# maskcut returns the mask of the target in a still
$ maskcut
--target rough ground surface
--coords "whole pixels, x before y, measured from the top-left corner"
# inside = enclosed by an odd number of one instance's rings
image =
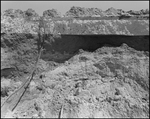
[[[54,117],[58,118],[59,116],[68,118],[73,117],[85,117],[89,118],[104,117],[149,117],[149,46],[149,10],[133,11],[126,11],[110,8],[105,11],[95,8],[86,8],[74,7],[62,18],[55,18],[59,16],[58,11],[52,10],[45,11],[45,16],[55,17],[54,18],[48,19],[44,18],[46,33],[54,34],[54,36],[58,34],[62,36],[62,38],[55,38],[52,43],[47,36],[44,46],[42,57],[38,65],[38,70],[26,93],[25,94],[16,109],[12,112],[6,109],[12,109],[14,104],[13,99],[9,100],[7,104],[1,113],[3,117],[24,117],[45,118]],[[1,100],[2,103],[25,82],[33,68],[37,53],[37,36],[39,20],[41,18],[34,10],[30,9],[25,11],[8,9],[1,16],[1,72]],[[25,75],[15,74],[13,72],[20,71]],[[94,34],[98,34],[102,36],[89,36]],[[60,59],[66,62],[57,63]],[[61,34],[69,34],[70,36],[64,36]],[[108,46],[102,47],[102,46],[108,43]],[[16,95],[14,96],[14,102],[16,101]],[[91,17],[87,17],[90,15],[94,15]],[[11,73],[15,75],[8,75]],[[121,36],[125,35],[129,37]],[[121,46],[122,43],[126,43]],[[83,49],[78,52],[79,49]]]
[[[30,85],[30,87],[18,106],[13,112],[9,112],[4,115],[6,117],[41,117],[54,117],[58,118],[59,113],[62,105],[63,109],[62,116],[60,117],[65,117],[69,118],[74,117],[85,117],[89,118],[104,117],[149,117],[149,52],[137,51],[129,47],[125,43],[120,47],[103,47],[98,49],[94,52],[86,52],[82,50],[76,55],[64,63],[54,66],[54,68],[45,70],[42,74],[35,76],[34,81]],[[4,93],[1,96],[1,101],[5,100],[7,96],[11,94],[11,92],[21,85],[19,82],[13,82],[10,80],[6,80],[1,82]]]

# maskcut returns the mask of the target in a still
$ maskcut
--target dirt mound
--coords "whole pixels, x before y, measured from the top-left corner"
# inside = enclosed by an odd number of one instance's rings
[[[9,9],[5,10],[2,14],[4,16],[8,16],[12,18],[15,18],[20,17],[18,18],[24,17],[24,14],[22,10],[18,9],[17,10],[13,9]]]
[[[35,12],[36,11],[30,8],[28,9],[24,12],[25,16],[29,17],[33,16],[31,17],[38,17],[39,15]]]
[[[112,7],[108,9],[104,12],[106,14],[104,15],[113,16],[118,16],[119,14],[117,13],[122,13],[123,11],[122,10],[118,11],[118,10]]]
[[[65,16],[68,17],[80,17],[91,16],[98,15],[100,16],[98,17],[103,16],[102,11],[101,9],[95,8],[89,8],[77,7],[73,6],[73,8],[72,6],[70,10],[66,12]]]
[[[149,15],[149,10],[147,9],[144,10],[144,9],[137,11],[132,10],[126,11],[125,11],[121,9],[116,9],[112,7],[107,9],[106,11],[102,11],[101,9],[97,8],[90,8],[78,7],[72,6],[74,7],[71,7],[69,11],[66,12],[65,17],[88,17],[86,16],[93,17],[102,17],[111,16],[115,17],[116,16],[120,16],[124,14],[126,14],[128,16],[136,16]]]
[[[48,18],[46,17],[51,18],[55,17],[56,18],[61,17],[61,14],[55,9],[50,9],[52,10],[47,10],[43,12],[43,17],[44,17]]]
[[[129,16],[136,16],[149,15],[149,10],[147,9],[144,10],[144,9],[137,11],[133,10],[125,11],[121,9],[117,9],[110,7],[112,8],[110,8],[105,11],[104,10],[105,15],[115,16],[119,16],[125,14]]]
[[[149,9],[144,9],[146,10],[143,9],[141,10],[140,10],[143,15],[149,15]]]
[[[131,15],[149,15],[149,10],[147,9],[143,10],[143,9],[139,11],[130,10],[126,12],[129,13]]]
[[[25,11],[24,12],[24,18],[27,20],[39,19],[41,17],[34,11],[36,10],[34,10],[30,8]]]
[[[39,17],[39,15],[32,9],[30,8],[25,11],[23,11],[19,9],[11,9],[5,10],[2,14],[3,18],[5,16],[13,18],[29,18],[27,19],[31,18],[30,19],[35,17]]]
[[[56,117],[57,119],[61,109],[61,117],[69,118],[74,117],[83,118],[91,118],[110,117],[114,118],[118,117],[122,118],[123,117],[129,118],[138,117],[149,117],[149,57],[145,53],[141,51],[137,51],[129,47],[125,43],[120,47],[112,47],[106,46],[96,50],[95,52],[87,52],[82,50],[76,55],[61,65],[51,70],[42,73],[42,75],[35,77],[33,83],[17,108],[11,114],[12,117],[29,117],[52,118]],[[10,114],[11,113],[7,113],[6,116]],[[41,80],[42,83],[38,82]]]

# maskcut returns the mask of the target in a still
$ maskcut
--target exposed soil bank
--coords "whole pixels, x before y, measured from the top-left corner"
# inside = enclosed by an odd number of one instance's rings
[[[111,46],[116,47],[120,46],[124,43],[128,45],[130,47],[136,49],[134,50],[143,51],[149,51],[149,37],[148,35],[142,36],[134,36],[116,35],[61,35],[61,37],[59,38],[55,38],[54,42],[51,43],[51,46],[47,41],[44,46],[46,50],[43,52],[42,59],[46,61],[64,62],[76,54],[79,50],[79,49],[83,49],[83,50],[92,52],[101,47],[106,46]]]
[[[48,43],[46,43],[44,47],[46,48],[45,52],[43,52],[42,59],[49,61],[52,60],[58,62],[63,62],[71,57],[81,49],[92,52],[101,47],[107,45],[105,46],[110,46],[117,47],[124,43],[128,45],[130,47],[140,51],[149,51],[149,36],[132,36],[114,35],[62,35],[61,38],[55,38],[54,43],[53,41],[51,45]]]
[[[54,37],[54,41],[50,43],[48,38],[46,39],[44,47],[45,49],[42,54],[41,58],[45,61],[52,61],[60,63],[62,63],[66,61],[76,54],[77,52],[78,54],[79,49],[83,49],[84,51],[88,51],[92,52],[103,46],[111,46],[116,47],[120,46],[124,43],[128,45],[130,47],[136,49],[134,50],[143,51],[148,51],[149,53],[149,35],[134,36],[116,35],[61,35],[61,37],[55,38]],[[36,43],[36,41],[33,35],[31,34],[14,34],[8,35],[10,34],[6,34],[2,36],[3,38],[2,43],[5,42],[5,43],[9,48],[12,47],[14,48],[12,49],[16,49],[16,52],[21,51],[21,54],[24,54],[20,57],[26,57],[22,59],[30,59],[31,61],[24,61],[28,64],[30,64],[26,67],[31,66],[31,63],[33,59],[33,62],[36,56],[33,52],[36,52],[37,48]],[[21,63],[20,65],[20,63],[16,66],[20,66],[20,68],[22,64],[24,68],[24,65]],[[30,56],[27,56],[30,54],[25,54],[28,53],[26,52],[31,53]],[[3,43],[1,47],[5,47],[3,45]],[[9,51],[11,53],[15,51]],[[31,58],[27,58],[32,56],[32,60]],[[6,61],[6,58],[3,60]],[[17,43],[17,45],[13,45]],[[10,62],[9,60],[7,63]]]
[[[115,35],[61,35],[61,38],[55,38],[55,40],[56,41],[52,42],[51,47],[49,44],[45,44],[45,46],[46,50],[51,51],[53,50],[62,53],[66,52],[70,53],[74,53],[81,49],[89,51],[93,51],[105,45],[115,46],[117,47],[121,45],[123,43],[127,44],[128,46],[133,48],[137,50],[144,51],[149,51],[149,37],[148,35],[144,36],[133,36]]]
[[[42,58],[43,60],[48,61],[63,62],[67,60],[76,54],[79,50],[79,49],[83,49],[83,50],[92,52],[101,47],[106,45],[107,46],[111,46],[116,47],[120,46],[124,43],[128,45],[130,47],[136,49],[134,50],[143,51],[149,51],[149,35],[130,36],[120,35],[61,35],[60,37],[56,38],[54,38],[54,41],[50,43],[48,37],[47,39],[44,46],[45,50],[43,51]],[[6,34],[5,34],[3,38],[4,39],[2,42],[4,41],[9,47],[13,47],[12,44],[18,40],[18,44],[26,42],[29,42],[27,39],[32,39],[30,42],[32,42],[32,45],[28,46],[29,49],[32,49],[34,44],[35,45],[36,45],[36,41],[33,36],[32,34],[11,34],[10,36]],[[10,39],[12,39],[11,41],[10,43]],[[35,48],[38,46],[34,46]],[[24,46],[19,46],[22,47]]]

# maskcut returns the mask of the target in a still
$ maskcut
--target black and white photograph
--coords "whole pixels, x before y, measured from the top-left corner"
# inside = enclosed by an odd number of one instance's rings
[[[59,118],[117,118],[149,118],[149,1],[1,1],[1,118]]]

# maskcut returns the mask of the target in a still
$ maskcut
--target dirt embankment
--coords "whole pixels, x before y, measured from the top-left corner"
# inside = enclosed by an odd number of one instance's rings
[[[49,43],[45,43],[45,50],[43,53],[42,58],[45,60],[52,60],[60,62],[64,60],[66,60],[65,57],[68,59],[71,57],[81,49],[92,52],[97,49],[103,46],[110,46],[116,47],[120,46],[124,43],[126,43],[128,46],[133,48],[137,50],[144,51],[149,51],[149,36],[133,36],[115,35],[61,35],[61,37],[54,40],[51,45]],[[63,54],[63,58],[62,56]]]
[[[117,20],[113,19],[107,20],[80,20],[80,18],[78,19],[67,20],[59,21],[55,21],[53,28],[53,31],[58,32],[62,34],[69,34],[78,35],[82,34],[87,35],[91,34],[104,35],[149,35],[149,20]]]
[[[142,36],[135,36],[115,35],[60,35],[60,37],[56,38],[54,38],[53,42],[49,42],[49,38],[46,39],[44,46],[44,50],[42,54],[42,59],[46,61],[64,62],[65,61],[70,58],[74,55],[81,49],[92,52],[99,48],[103,46],[110,46],[116,47],[120,46],[124,43],[128,45],[130,47],[140,51],[149,51],[149,37],[148,35]],[[34,37],[30,34],[11,34],[10,36],[6,34],[3,37],[2,47],[6,47],[4,46],[4,42],[7,46],[14,47],[14,50],[19,50],[23,49],[22,54],[23,52],[23,55],[26,51],[24,49],[29,50],[31,49],[35,51],[37,46],[36,45],[36,40],[33,39],[32,41],[32,38],[36,37],[35,35]],[[12,44],[16,43],[15,37],[20,40],[18,43],[17,47],[14,45]],[[10,38],[12,38],[11,42],[10,43]],[[26,40],[30,38],[31,40]]]
[[[112,18],[108,20],[107,19],[99,20],[91,20],[87,18],[86,20],[82,19],[73,19],[75,18],[68,19],[60,18],[58,19],[45,19],[46,28],[46,32],[49,33],[57,34],[58,33],[64,34],[81,35],[79,34],[90,35],[94,34],[101,35],[149,35],[149,20],[116,20]],[[39,24],[38,20],[28,20],[24,18],[14,18],[3,16],[2,15],[1,24],[1,33],[16,33],[37,34],[38,28],[38,24]]]
[[[45,45],[45,47],[47,51],[51,51],[53,50],[61,53],[65,52],[70,53],[74,53],[81,49],[89,51],[93,51],[105,45],[116,46],[116,47],[119,46],[124,43],[133,48],[137,50],[144,51],[149,51],[149,37],[148,35],[142,36],[134,36],[116,35],[62,35],[58,38],[55,38],[54,42],[53,42],[50,44],[46,42]]]

